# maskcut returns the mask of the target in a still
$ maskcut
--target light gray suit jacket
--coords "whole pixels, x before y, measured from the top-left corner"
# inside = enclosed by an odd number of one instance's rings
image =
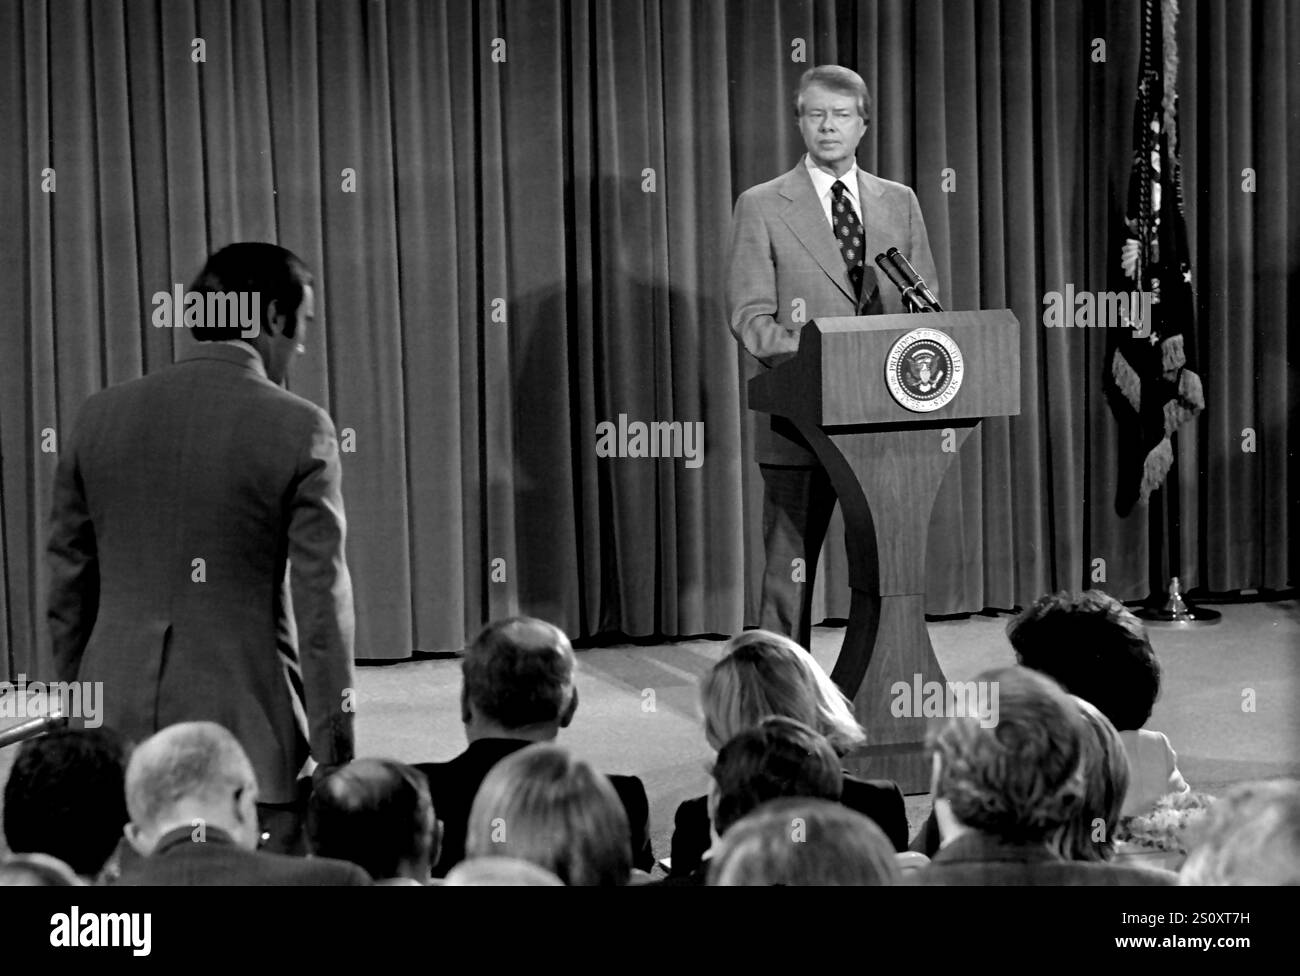
[[[344,555],[345,528],[340,462],[334,426],[324,410],[269,381],[258,353],[244,344],[196,343],[181,361],[148,376],[101,391],[87,400],[58,458],[48,552],[52,571],[48,607],[55,663],[61,680],[103,681],[103,722],[137,741],[176,721],[214,720],[233,733],[251,758],[263,802],[289,803],[308,754],[329,766],[353,757],[352,690],[354,621],[351,582]]]
[[[797,351],[801,326],[817,318],[860,314],[869,294],[855,301],[846,266],[802,158],[789,173],[745,191],[736,202],[733,220],[727,291],[729,327],[743,347],[767,368],[789,358]],[[916,195],[909,187],[859,171],[859,197],[867,245],[865,253],[868,267],[877,273],[885,313],[904,313],[900,294],[874,264],[874,256],[896,245],[942,302],[934,261]],[[817,465],[817,460],[790,422],[765,415],[759,418],[755,446],[756,459],[762,464]]]

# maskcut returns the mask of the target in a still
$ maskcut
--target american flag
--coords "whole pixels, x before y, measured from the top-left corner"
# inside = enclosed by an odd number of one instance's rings
[[[1127,327],[1108,331],[1106,390],[1121,430],[1121,456],[1114,508],[1125,516],[1162,484],[1174,458],[1170,435],[1204,408],[1203,387],[1194,367],[1194,297],[1185,222],[1177,139],[1177,48],[1174,30],[1178,11],[1177,0],[1143,0],[1141,54],[1133,130],[1134,151],[1131,165],[1123,242],[1118,257],[1125,291],[1151,293],[1151,322],[1124,321]]]

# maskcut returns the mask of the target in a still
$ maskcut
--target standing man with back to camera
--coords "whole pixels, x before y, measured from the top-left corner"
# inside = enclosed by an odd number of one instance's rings
[[[908,187],[859,170],[854,153],[870,122],[870,97],[863,79],[853,70],[831,64],[810,68],[800,79],[795,102],[796,120],[808,152],[790,172],[743,192],[735,204],[727,291],[729,327],[741,345],[765,367],[773,367],[797,353],[801,326],[816,318],[904,312],[902,300],[893,287],[879,288],[873,256],[896,246],[937,295],[939,289],[928,238],[915,193]],[[836,500],[829,476],[789,419],[760,416],[754,448],[764,482],[763,533],[766,558],[759,625],[790,637],[811,648],[810,606],[817,560]],[[795,582],[796,559],[803,560],[804,582]]]
[[[304,853],[305,776],[314,760],[317,778],[353,759],[353,594],[346,560],[340,457],[334,425],[324,409],[282,388],[292,359],[304,349],[314,312],[313,279],[300,258],[275,244],[233,243],[211,256],[190,292],[243,296],[259,317],[249,330],[200,320],[178,362],[95,394],[83,406],[58,460],[48,552],[51,569],[48,612],[58,678],[103,683],[104,722],[136,743],[177,722],[215,722],[233,734],[254,766],[258,817],[272,852]]]

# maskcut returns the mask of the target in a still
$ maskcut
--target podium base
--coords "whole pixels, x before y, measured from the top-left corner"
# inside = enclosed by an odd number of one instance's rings
[[[905,795],[925,794],[930,791],[932,767],[932,760],[923,741],[887,745],[868,746],[844,757],[843,766],[846,772],[863,779],[887,779],[895,781]]]

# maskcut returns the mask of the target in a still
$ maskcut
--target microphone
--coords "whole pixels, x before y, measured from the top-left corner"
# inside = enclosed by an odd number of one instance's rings
[[[9,728],[0,734],[0,748],[40,735],[53,730],[66,727],[68,723],[67,717],[57,714],[34,718],[15,726]]]
[[[943,310],[937,299],[917,273],[905,256],[901,254],[897,247],[892,247],[886,253],[887,259],[892,262],[911,287],[915,289],[921,300],[928,306],[924,311],[942,312]]]
[[[909,312],[926,312],[930,310],[918,294],[915,288],[887,257],[886,253],[881,253],[874,258],[875,262],[900,292],[905,306]]]

